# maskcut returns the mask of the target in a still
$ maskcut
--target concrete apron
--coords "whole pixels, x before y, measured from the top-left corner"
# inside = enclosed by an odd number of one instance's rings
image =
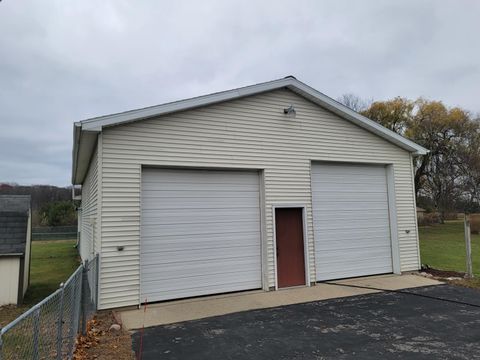
[[[359,287],[365,287],[389,290],[396,290],[441,284],[441,282],[416,275],[384,275],[340,280],[331,282],[350,286],[333,285],[326,283],[319,283],[311,287],[300,287],[266,292],[260,290],[171,301],[153,304],[148,304],[145,312],[143,306],[139,309],[119,311],[123,327],[128,330],[138,329],[144,327],[169,324],[250,310],[267,308],[329,299],[376,293],[381,291]]]

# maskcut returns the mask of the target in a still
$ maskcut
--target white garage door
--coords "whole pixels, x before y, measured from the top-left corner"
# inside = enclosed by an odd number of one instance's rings
[[[261,250],[260,233],[259,178],[256,172],[154,169],[144,169],[142,173],[141,236],[141,300],[148,302],[218,293],[261,288]]]
[[[312,164],[312,188],[316,266],[317,281],[342,278],[387,273],[392,272],[392,259],[386,177],[386,169],[382,166],[355,165],[341,164]]]

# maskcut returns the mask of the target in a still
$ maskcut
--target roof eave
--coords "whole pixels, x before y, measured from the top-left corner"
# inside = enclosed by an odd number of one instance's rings
[[[87,149],[80,145],[85,134],[95,134],[95,142],[96,136],[105,127],[123,124],[176,112],[183,111],[249,96],[282,88],[287,88],[336,114],[402,148],[410,152],[414,155],[426,155],[429,151],[421,146],[365,117],[318,91],[290,76],[285,78],[245,87],[211,94],[165,104],[88,119],[74,124],[74,143],[72,157],[72,185],[82,184],[89,164],[79,172],[79,162],[86,158],[90,161],[91,155],[83,152],[93,151],[92,138],[85,140]]]
[[[79,145],[81,133],[81,124],[80,122],[76,122],[74,123],[73,132],[73,138],[72,159],[72,176],[71,181],[74,186],[76,183],[77,166],[78,162],[78,157]]]
[[[91,158],[97,142],[98,133],[102,130],[84,130],[81,123],[78,122],[74,124],[74,132],[73,136],[74,142],[72,153],[72,185],[82,185],[88,170]]]
[[[144,119],[181,111],[190,110],[196,108],[223,102],[277,89],[291,85],[293,78],[286,78],[236,89],[230,90],[178,101],[150,107],[114,114],[88,119],[81,121],[83,130],[101,131],[103,127],[118,125],[129,122],[138,121]]]

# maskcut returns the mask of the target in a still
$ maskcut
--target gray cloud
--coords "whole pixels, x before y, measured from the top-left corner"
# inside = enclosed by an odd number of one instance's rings
[[[480,49],[475,42],[480,29],[480,3],[469,1],[304,1],[223,1],[191,2],[123,1],[119,0],[67,2],[60,0],[46,2],[5,0],[0,3],[0,181],[69,185],[71,163],[72,123],[82,119],[274,79],[292,74],[333,98],[350,91],[364,98],[384,99],[399,95],[412,98],[420,96],[441,100],[452,106],[458,105],[479,113],[480,73]]]

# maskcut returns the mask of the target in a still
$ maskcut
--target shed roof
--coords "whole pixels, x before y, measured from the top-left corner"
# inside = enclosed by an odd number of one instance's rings
[[[25,251],[28,227],[28,221],[30,206],[30,195],[2,195],[0,198],[0,256],[13,255],[23,255]]]
[[[254,95],[282,88],[286,88],[353,123],[412,153],[420,155],[426,154],[428,150],[417,144],[369,119],[291,76],[283,78],[240,88],[215,93],[160,105],[98,117],[74,123],[74,136],[72,170],[72,184],[81,184],[86,174],[92,154],[95,148],[98,134],[103,128],[127,123],[181,111],[187,110]]]

